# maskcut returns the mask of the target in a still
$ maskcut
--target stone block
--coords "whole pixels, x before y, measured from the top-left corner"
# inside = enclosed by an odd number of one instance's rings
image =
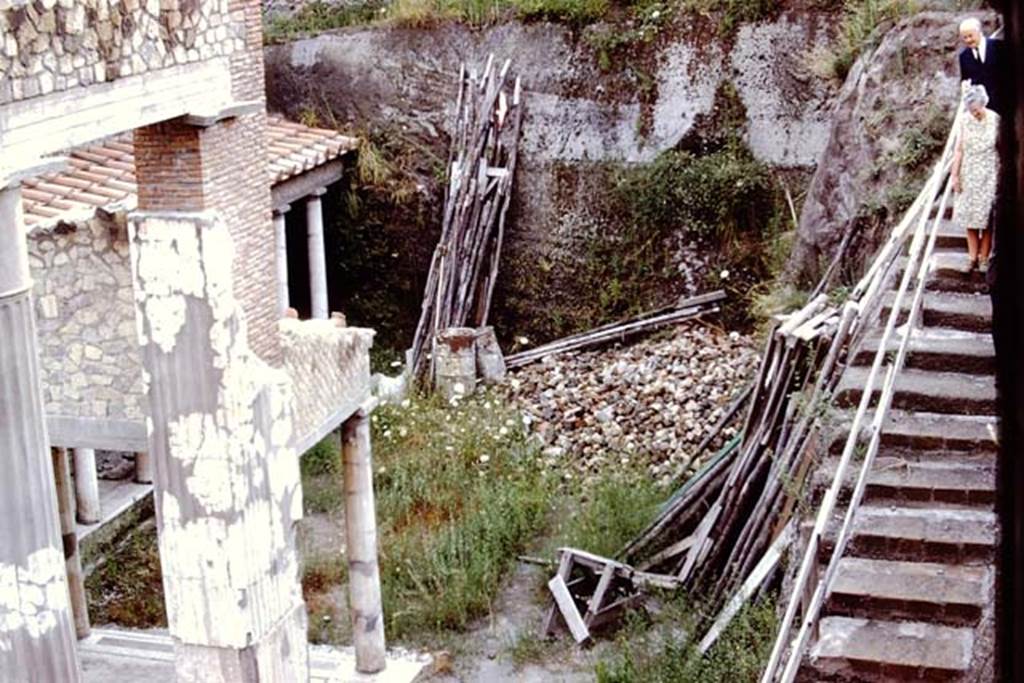
[[[52,295],[47,295],[39,298],[39,306],[40,316],[45,319],[56,319],[59,313],[57,300],[56,296]]]

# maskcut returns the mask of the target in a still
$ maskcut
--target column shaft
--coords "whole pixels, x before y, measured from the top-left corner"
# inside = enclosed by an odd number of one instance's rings
[[[152,459],[147,451],[135,452],[135,461],[134,480],[136,483],[149,484],[153,482],[154,476],[154,464]]]
[[[385,640],[379,570],[377,559],[377,534],[372,476],[372,459],[369,418],[362,410],[343,424],[342,442],[344,469],[346,538],[346,552],[349,568],[349,595],[357,670],[362,673],[375,673],[385,668]]]
[[[316,319],[326,319],[328,315],[328,304],[327,277],[322,206],[320,196],[325,191],[319,190],[307,198],[306,205],[308,254],[310,277],[310,286],[312,309],[312,317]]]
[[[276,278],[279,315],[283,317],[290,305],[288,278],[287,236],[285,215],[289,208],[285,206],[274,210],[274,221],[276,248]]]
[[[73,615],[76,634],[80,640],[90,635],[90,626],[83,573],[76,532],[75,509],[75,498],[67,452],[65,448],[51,448],[59,514],[71,608]]]
[[[102,517],[99,493],[97,464],[95,450],[90,448],[74,448],[74,476],[77,507],[77,517],[79,522],[85,524],[97,524]]]
[[[18,681],[29,675],[35,680],[79,682],[81,678],[69,602],[52,466],[44,420],[35,329],[20,193],[17,187],[0,188],[0,376],[0,561],[0,664],[0,681]]]

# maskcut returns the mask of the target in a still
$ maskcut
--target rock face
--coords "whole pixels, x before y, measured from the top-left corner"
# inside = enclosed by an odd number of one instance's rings
[[[544,453],[550,459],[568,458],[584,475],[602,470],[625,458],[648,463],[652,475],[668,480],[694,465],[695,448],[709,434],[726,409],[730,399],[746,385],[756,370],[757,356],[751,338],[696,324],[681,328],[670,338],[648,340],[634,345],[600,351],[553,356],[511,374],[506,383],[513,402],[519,405],[546,446]],[[718,446],[737,432],[735,422],[712,447]]]
[[[959,14],[943,12],[925,12],[903,21],[887,33],[876,50],[862,57],[853,67],[836,101],[831,132],[803,205],[796,245],[787,269],[794,280],[813,281],[824,271],[847,232],[854,231],[853,247],[844,258],[855,272],[864,258],[874,252],[884,235],[882,227],[871,228],[865,216],[878,208],[900,206],[909,196],[912,200],[936,154],[915,154],[921,141],[931,139],[931,146],[943,142],[956,107],[959,90],[959,76],[956,57]],[[994,25],[993,13],[982,17],[988,26]]]
[[[495,323],[502,335],[525,332],[536,338],[558,336],[576,328],[564,322],[577,313],[566,304],[533,327],[508,329],[529,316],[543,292],[572,291],[591,240],[622,234],[622,215],[612,196],[620,166],[651,161],[662,151],[690,143],[714,118],[717,96],[727,84],[746,110],[744,133],[756,158],[775,166],[807,170],[815,163],[827,140],[833,86],[809,72],[804,58],[810,48],[828,43],[829,15],[784,11],[772,22],[745,25],[726,40],[708,40],[712,22],[683,22],[663,30],[655,43],[635,48],[643,54],[612,58],[602,66],[595,36],[611,28],[600,24],[577,32],[561,24],[509,22],[478,30],[452,22],[424,30],[381,26],[347,29],[265,48],[268,106],[294,119],[306,113],[331,114],[325,121],[359,130],[385,130],[388,138],[415,140],[423,188],[443,171],[460,62],[477,67],[492,53],[499,59],[511,57],[525,87],[525,116],[517,176],[496,301]],[[709,250],[684,238],[673,251],[673,296],[694,294],[707,288]],[[411,230],[405,243],[436,240],[423,229]],[[419,214],[440,215],[439,207],[433,204]],[[426,272],[426,262],[409,266],[411,272]],[[387,222],[404,223],[404,215]]]
[[[642,124],[640,71],[616,65],[602,72],[594,48],[564,25],[510,22],[481,31],[456,23],[429,29],[355,28],[266,48],[269,106],[294,116],[313,105],[327,103],[340,122],[358,125],[392,123],[435,137],[451,122],[459,63],[482,64],[489,53],[512,60],[525,85],[528,111],[522,140],[523,163],[563,162],[646,161],[679,143],[691,130],[700,115],[711,112],[718,87],[725,80],[732,80],[750,113],[747,131],[756,156],[769,163],[782,166],[813,166],[827,139],[830,88],[826,81],[811,76],[801,60],[805,50],[827,42],[827,19],[823,16],[783,14],[776,22],[742,26],[733,45],[668,40],[657,52],[652,77],[655,88],[649,130]]]

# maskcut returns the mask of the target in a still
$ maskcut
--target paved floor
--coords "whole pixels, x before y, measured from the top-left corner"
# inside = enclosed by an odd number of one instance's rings
[[[172,639],[164,632],[103,629],[93,629],[92,635],[79,643],[79,651],[86,683],[174,683]],[[429,661],[429,656],[397,651],[389,652],[386,671],[374,675],[358,674],[355,670],[355,658],[351,648],[334,648],[311,646],[311,683],[411,683]]]

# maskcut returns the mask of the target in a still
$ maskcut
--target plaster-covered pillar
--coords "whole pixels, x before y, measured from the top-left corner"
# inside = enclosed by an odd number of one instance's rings
[[[176,673],[178,682],[254,683],[258,681],[308,681],[306,614],[299,582],[294,525],[302,511],[297,457],[292,448],[292,387],[284,372],[265,364],[248,346],[245,318],[235,296],[232,275],[234,243],[225,224],[212,212],[139,213],[129,216],[133,278],[140,345],[147,384],[149,451],[155,463],[154,489],[168,626],[176,646]]]
[[[98,475],[95,450],[90,448],[76,448],[73,450],[74,456],[74,471],[75,491],[77,506],[77,518],[80,523],[87,524],[96,524],[102,519],[99,492]]]
[[[32,680],[77,682],[81,680],[68,593],[57,508],[56,492],[44,416],[25,234],[19,187],[0,180],[0,657],[0,681]]]
[[[322,188],[307,196],[306,204],[307,237],[312,309],[312,317],[316,319],[328,319],[328,302],[326,264],[322,203],[320,197],[327,191]]]
[[[346,553],[349,569],[349,596],[357,670],[362,673],[374,673],[385,668],[385,640],[379,571],[377,557],[377,533],[372,475],[372,456],[368,410],[361,409],[343,424],[342,435],[345,499]]]
[[[275,256],[277,296],[279,316],[284,317],[290,304],[288,273],[287,238],[285,215],[290,209],[289,204],[274,209],[273,215],[276,249]]]

